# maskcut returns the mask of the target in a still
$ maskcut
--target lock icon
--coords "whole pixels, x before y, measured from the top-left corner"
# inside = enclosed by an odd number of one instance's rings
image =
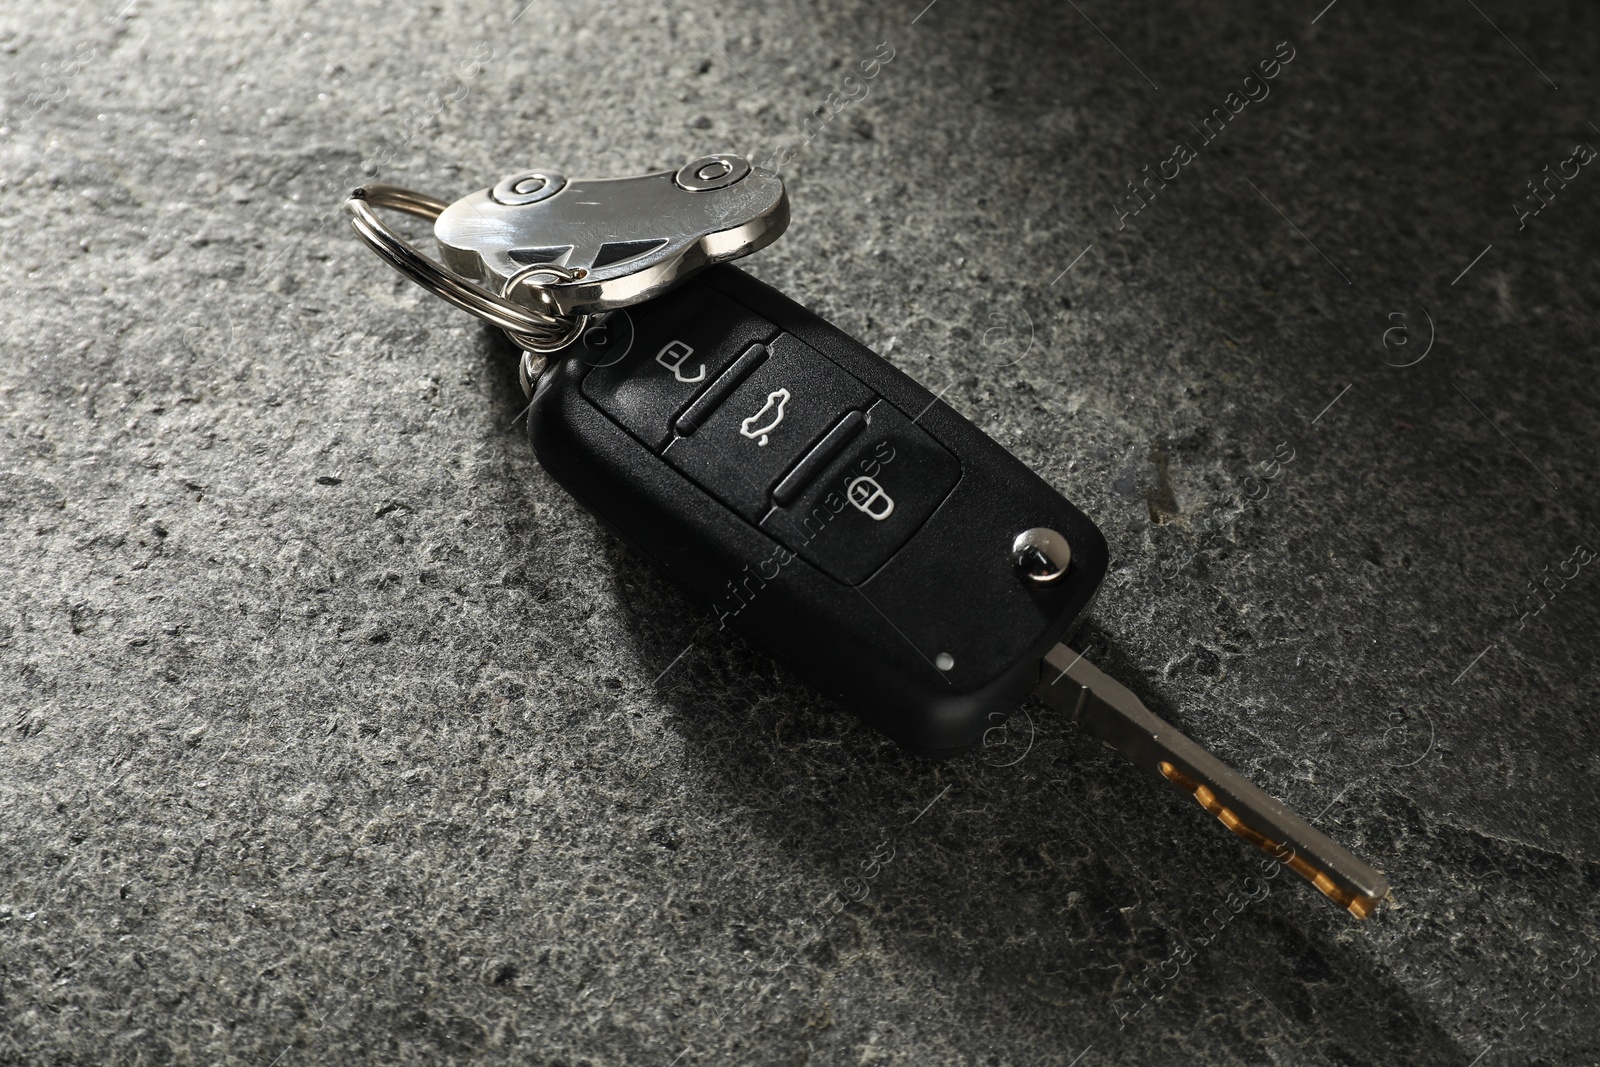
[[[892,499],[875,479],[867,476],[860,476],[847,483],[846,497],[852,505],[876,521],[884,521],[892,514],[895,506]]]

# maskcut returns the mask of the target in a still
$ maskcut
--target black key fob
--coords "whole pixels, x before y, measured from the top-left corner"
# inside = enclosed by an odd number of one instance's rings
[[[733,266],[721,265],[628,312],[633,327],[625,353],[578,342],[552,357],[536,388],[528,420],[538,460],[565,489],[674,583],[713,608],[717,619],[902,745],[928,755],[968,750],[1021,703],[1038,680],[1042,656],[1071,633],[1091,603],[1108,566],[1105,538],[1087,517],[1013,456],[912,379],[824,320]]]
[[[1107,546],[1094,524],[1035,474],[926,390],[854,340],[762,283],[723,263],[770,244],[788,223],[787,197],[779,176],[722,153],[635,178],[570,181],[551,169],[522,172],[449,205],[413,190],[380,184],[356,189],[344,203],[355,230],[385,261],[442,298],[496,325],[523,348],[520,375],[531,396],[529,430],[539,459],[561,484],[670,579],[714,607],[717,618],[909,749],[929,754],[954,754],[976,745],[1032,691],[1077,725],[1189,794],[1228,828],[1294,870],[1359,918],[1388,897],[1387,880],[1373,869],[1146,708],[1137,697],[1064,644],[1091,603],[1107,568]],[[447,268],[421,255],[378,220],[375,206],[432,218]]]

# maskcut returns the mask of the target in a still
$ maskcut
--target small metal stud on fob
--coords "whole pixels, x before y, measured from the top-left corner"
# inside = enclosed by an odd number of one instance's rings
[[[552,169],[525,170],[451,204],[389,184],[357,188],[345,203],[356,231],[384,260],[429,290],[505,331],[524,351],[519,375],[530,396],[529,431],[535,453],[552,476],[675,583],[713,606],[722,622],[781,660],[800,677],[915,752],[952,755],[972,747],[1032,692],[1139,765],[1189,793],[1232,831],[1277,858],[1357,917],[1366,917],[1390,892],[1383,876],[1154,714],[1067,644],[1108,570],[1105,537],[1078,508],[928,390],[831,324],[725,262],[759,250],[781,235],[790,217],[783,180],[735,155],[714,155],[662,172],[620,179],[571,179]],[[443,265],[420,254],[381,223],[374,208],[390,208],[433,220]]]
[[[1065,575],[1071,561],[1071,548],[1065,538],[1053,530],[1042,528],[1035,528],[1023,532],[1014,539],[1011,549],[1011,558],[1018,569],[1033,581],[1044,583],[1055,582]]]

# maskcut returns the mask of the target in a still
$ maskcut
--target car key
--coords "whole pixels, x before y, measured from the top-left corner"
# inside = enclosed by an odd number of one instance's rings
[[[816,315],[732,266],[710,266],[775,240],[789,217],[781,178],[724,154],[641,178],[570,182],[554,171],[528,171],[450,205],[387,185],[358,189],[347,203],[358,233],[393,265],[446,298],[502,327],[524,348],[520,375],[530,395],[529,434],[540,463],[567,491],[670,580],[714,609],[719,621],[905,747],[931,756],[967,752],[1032,692],[1129,758],[1188,793],[1236,834],[1275,856],[1357,917],[1364,917],[1389,893],[1385,878],[1155,715],[1066,644],[1094,599],[1109,564],[1106,541],[1091,520],[1007,451],[901,371]],[[417,254],[376,221],[374,204],[434,218],[445,269]]]

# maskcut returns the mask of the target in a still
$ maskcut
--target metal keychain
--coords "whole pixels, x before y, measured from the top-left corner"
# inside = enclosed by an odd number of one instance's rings
[[[707,266],[745,256],[774,242],[789,222],[787,194],[781,177],[734,154],[714,154],[690,161],[679,169],[626,178],[569,180],[554,169],[536,169],[513,174],[452,204],[396,185],[374,184],[355,189],[343,204],[356,233],[384,260],[420,286],[503,330],[523,351],[518,374],[530,395],[550,353],[566,347],[583,334],[594,314],[639,303],[661,294]],[[395,210],[433,221],[443,265],[425,256],[381,222],[374,208]]]

